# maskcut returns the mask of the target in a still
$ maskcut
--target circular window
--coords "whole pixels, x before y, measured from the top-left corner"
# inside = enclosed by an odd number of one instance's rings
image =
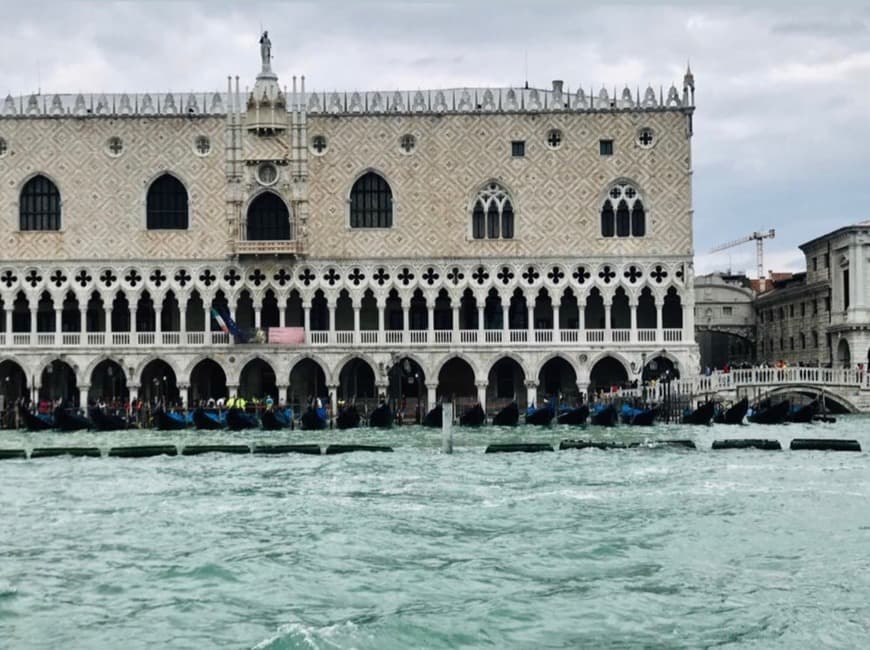
[[[7,153],[8,151],[8,144],[6,140],[4,138],[0,137],[0,158],[4,157]]]
[[[327,140],[325,136],[321,135],[315,135],[311,141],[311,148],[314,153],[318,155],[322,155],[326,151],[327,147]]]
[[[278,180],[278,171],[276,166],[272,163],[262,163],[257,170],[257,178],[260,184],[265,185],[272,185]]]
[[[415,149],[416,145],[416,137],[412,134],[406,134],[401,137],[399,142],[400,148],[404,153],[408,154],[412,153]]]
[[[644,148],[649,148],[653,146],[656,140],[654,132],[651,128],[645,127],[638,130],[637,141],[638,145]]]
[[[546,141],[548,148],[555,150],[555,149],[559,149],[562,145],[563,139],[563,135],[561,129],[552,129],[548,131]]]
[[[195,137],[194,144],[194,150],[196,154],[201,156],[205,156],[209,154],[211,149],[210,139],[207,136],[202,135]]]
[[[123,142],[120,137],[114,136],[108,139],[106,143],[106,151],[111,157],[116,157],[120,156],[123,152],[124,148]]]

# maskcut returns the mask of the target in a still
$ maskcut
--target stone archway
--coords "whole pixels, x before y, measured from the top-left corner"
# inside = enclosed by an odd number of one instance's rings
[[[169,363],[160,359],[154,359],[143,367],[140,377],[140,387],[139,396],[144,402],[153,403],[164,401],[169,404],[175,404],[179,402],[180,396],[175,372]]]
[[[213,359],[206,358],[198,362],[190,372],[189,404],[193,406],[202,401],[229,397],[225,370]]]
[[[573,404],[578,399],[577,378],[575,370],[567,360],[559,356],[555,356],[542,365],[538,375],[538,385],[539,403],[545,398],[557,397],[561,401]]]
[[[290,389],[290,404],[298,412],[306,407],[311,397],[319,397],[326,406],[329,392],[326,383],[326,374],[321,364],[311,358],[306,357],[298,361],[292,368],[289,375]]]
[[[438,399],[452,399],[460,397],[471,397],[476,398],[477,394],[474,371],[470,364],[466,360],[459,357],[453,357],[446,361],[442,366],[438,376],[438,385],[436,393]]]
[[[69,403],[78,403],[79,396],[75,371],[70,365],[56,358],[44,368],[41,374],[39,394],[39,399],[54,401],[59,399]]]
[[[23,368],[15,361],[8,359],[0,362],[0,397],[2,397],[2,405],[0,405],[0,426],[11,428],[15,426],[17,415],[15,407],[17,401],[21,398],[29,398],[27,375]]]
[[[277,403],[279,399],[276,376],[275,372],[271,365],[262,359],[254,358],[246,363],[239,374],[239,395],[247,399],[262,398],[268,395]]]
[[[642,377],[642,381],[647,382],[660,379],[667,373],[670,378],[679,380],[680,376],[679,369],[673,360],[663,355],[658,355],[647,361],[643,369]]]
[[[111,359],[104,359],[94,367],[90,379],[90,387],[88,395],[89,401],[103,401],[110,404],[117,401],[126,402],[129,398],[126,374],[120,364]]]
[[[348,402],[354,402],[358,400],[373,399],[377,398],[374,369],[367,361],[359,357],[350,358],[339,371],[338,399]]]
[[[847,339],[841,338],[837,345],[837,362],[841,368],[851,368],[851,351]]]
[[[624,387],[628,382],[628,373],[624,365],[618,360],[611,356],[605,356],[595,363],[590,372],[590,384],[589,386],[590,396],[598,391],[609,392],[616,387]]]
[[[520,407],[524,407],[527,397],[524,384],[526,379],[524,370],[518,361],[510,357],[501,357],[491,367],[488,374],[487,397],[487,405],[488,409],[495,411],[515,400]]]

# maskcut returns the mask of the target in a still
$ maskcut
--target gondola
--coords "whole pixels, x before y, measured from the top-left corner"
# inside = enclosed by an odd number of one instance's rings
[[[591,424],[608,427],[614,427],[618,422],[618,415],[614,405],[596,405],[591,411],[591,416],[590,420]]]
[[[389,428],[392,426],[392,413],[389,405],[385,403],[382,403],[370,414],[368,422],[370,427]]]
[[[98,407],[90,409],[89,415],[91,423],[94,429],[98,431],[109,431],[126,430],[129,426],[127,420],[123,417],[107,413],[101,408]]]
[[[327,425],[327,418],[325,409],[323,407],[317,408],[309,406],[303,414],[300,419],[301,428],[304,430],[318,430],[325,429]]]
[[[566,408],[561,410],[558,416],[557,420],[559,424],[572,425],[584,425],[589,415],[589,407],[585,404],[575,408]]]
[[[427,427],[434,427],[439,428],[442,426],[443,414],[442,404],[438,404],[426,414],[423,420],[423,425]]]
[[[54,411],[54,425],[56,429],[65,432],[71,432],[90,428],[90,423],[88,419],[76,413],[70,409],[59,407]]]
[[[545,426],[550,424],[555,415],[555,409],[550,405],[545,403],[545,406],[537,408],[531,405],[527,410],[525,420],[526,424],[540,426]]]
[[[268,409],[264,411],[261,417],[261,426],[263,430],[279,430],[287,428],[292,428],[293,420],[293,411],[289,408],[284,409]]]
[[[682,417],[682,423],[686,424],[701,425],[709,425],[714,417],[715,411],[715,404],[711,401],[706,401],[699,405],[695,410],[691,411],[688,408]]]
[[[485,412],[479,403],[477,403],[462,414],[460,418],[460,425],[463,426],[478,427],[485,423],[486,417]]]
[[[183,414],[173,412],[169,412],[159,409],[153,413],[154,425],[157,430],[179,430],[187,428],[188,423]]]
[[[749,422],[760,424],[781,424],[786,422],[790,407],[790,403],[787,399],[783,401],[763,408],[754,409],[748,417]]]
[[[54,423],[50,415],[34,414],[23,406],[19,408],[19,412],[24,423],[25,427],[28,431],[35,431],[48,430],[54,428]]]
[[[519,409],[517,403],[514,401],[504,407],[493,416],[492,424],[496,426],[515,426],[518,424],[519,416]]]
[[[236,431],[259,428],[259,421],[256,415],[248,413],[240,409],[234,408],[230,408],[226,414],[226,424],[228,429]]]
[[[714,418],[714,422],[718,423],[731,425],[742,424],[744,418],[749,408],[748,398],[743,398],[726,410],[720,410]]]
[[[199,430],[220,430],[226,428],[226,423],[217,412],[204,410],[206,409],[197,408],[192,415],[195,428]]]
[[[336,417],[336,428],[341,429],[348,429],[358,427],[360,423],[360,415],[355,405],[349,405],[340,409]]]
[[[818,411],[819,405],[817,400],[814,400],[808,404],[801,406],[792,406],[788,414],[787,418],[789,422],[802,423],[812,422]]]
[[[633,426],[652,426],[655,420],[656,412],[656,408],[634,408],[626,404],[623,404],[620,414],[623,423]]]

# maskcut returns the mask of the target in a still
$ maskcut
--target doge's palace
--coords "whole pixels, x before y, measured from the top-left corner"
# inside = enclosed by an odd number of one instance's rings
[[[688,70],[680,88],[587,88],[553,80],[551,88],[460,88],[405,91],[323,92],[309,89],[305,76],[278,82],[267,32],[260,43],[261,70],[251,90],[242,92],[238,76],[217,92],[7,96],[0,104],[0,390],[7,401],[23,395],[69,399],[168,398],[186,402],[233,394],[271,395],[297,403],[314,394],[339,399],[374,399],[381,394],[430,406],[442,397],[480,401],[490,411],[506,401],[531,402],[556,393],[569,400],[655,376],[666,369],[689,375],[699,366],[693,319],[691,147],[695,79]]]

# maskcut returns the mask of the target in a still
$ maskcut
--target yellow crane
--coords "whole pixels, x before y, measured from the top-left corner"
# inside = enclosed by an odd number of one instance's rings
[[[744,237],[722,244],[711,249],[711,253],[716,252],[740,245],[747,242],[755,240],[756,244],[757,268],[758,279],[763,281],[764,277],[763,252],[763,240],[767,238],[773,239],[775,236],[775,229],[770,229],[767,231],[756,231]]]

